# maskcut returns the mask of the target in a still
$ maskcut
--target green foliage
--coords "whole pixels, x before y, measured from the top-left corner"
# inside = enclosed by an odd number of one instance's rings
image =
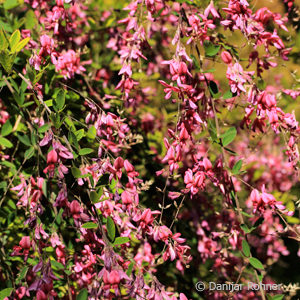
[[[235,127],[232,127],[230,128],[221,136],[222,140],[222,144],[224,147],[231,143],[235,138],[237,134],[237,131]]]
[[[85,288],[83,289],[79,292],[79,293],[76,298],[76,300],[87,300],[88,298],[88,292],[86,288]]]
[[[83,223],[82,228],[89,229],[94,229],[98,227],[98,225],[96,223],[92,222],[88,222],[84,224]]]
[[[243,240],[242,242],[242,246],[243,254],[247,257],[251,256],[250,255],[250,247],[246,240]]]
[[[109,240],[114,243],[116,230],[114,222],[111,217],[108,217],[107,220],[107,225],[106,223],[107,228],[107,232]]]
[[[260,261],[256,258],[252,257],[249,258],[249,263],[255,268],[261,270],[265,269],[264,268],[264,267]]]
[[[221,47],[221,46],[213,44],[214,43],[208,42],[206,42],[204,43],[205,55],[209,57],[213,57],[217,55]]]
[[[13,288],[7,288],[0,291],[0,300],[3,300],[7,297],[9,297],[13,290]]]

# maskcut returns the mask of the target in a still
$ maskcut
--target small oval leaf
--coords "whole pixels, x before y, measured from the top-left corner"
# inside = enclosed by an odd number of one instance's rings
[[[83,289],[79,292],[79,293],[76,298],[76,300],[87,300],[88,298],[88,292],[86,288],[85,288]]]
[[[242,250],[245,256],[248,257],[250,256],[250,247],[246,240],[243,240],[242,243]]]
[[[240,160],[236,162],[232,169],[232,174],[238,174],[242,166],[242,162],[244,161]]]
[[[24,39],[18,43],[14,50],[16,50],[13,52],[20,52],[27,44],[30,40],[30,38],[28,37]]]
[[[127,237],[117,237],[114,242],[113,245],[116,246],[114,245],[119,245],[124,244],[130,241],[131,240]]]
[[[248,259],[250,260],[249,261],[252,266],[257,269],[263,270],[264,269],[263,264],[256,258],[252,257]]]
[[[222,142],[223,146],[226,146],[232,142],[235,138],[237,134],[237,131],[235,127],[233,127],[229,128],[221,137],[222,137]]]
[[[18,30],[14,31],[14,32],[9,39],[9,41],[10,47],[12,52],[15,52],[15,49],[21,38],[20,32],[21,31]]]
[[[88,222],[84,224],[83,223],[82,228],[89,229],[94,229],[98,227],[98,225],[96,223],[92,222]]]
[[[85,155],[89,154],[93,152],[93,149],[89,148],[84,148],[80,149],[78,153],[80,154],[78,155]]]
[[[111,217],[109,217],[107,218],[107,222],[106,226],[107,228],[108,238],[111,239],[109,240],[113,242],[115,238],[115,233],[116,231],[114,222]]]

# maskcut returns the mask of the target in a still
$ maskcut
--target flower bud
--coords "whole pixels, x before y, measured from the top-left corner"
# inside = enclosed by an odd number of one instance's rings
[[[39,290],[36,295],[36,300],[47,300],[48,297],[46,295],[42,290]]]
[[[20,246],[24,249],[30,249],[31,244],[30,239],[30,237],[28,236],[24,236],[19,243]]]
[[[70,205],[70,211],[72,214],[76,214],[80,212],[80,205],[78,201],[77,200],[73,200]]]
[[[47,156],[47,164],[53,164],[57,163],[58,157],[56,150],[54,150],[54,149],[50,151]]]
[[[206,171],[209,171],[207,170],[212,169],[212,165],[210,161],[211,160],[209,160],[206,158],[204,158],[203,161],[203,165]]]
[[[224,63],[229,64],[232,62],[232,58],[231,54],[227,51],[223,51],[221,54],[221,57]]]
[[[114,164],[114,168],[118,170],[123,168],[124,164],[124,160],[120,157],[119,157],[115,160]]]

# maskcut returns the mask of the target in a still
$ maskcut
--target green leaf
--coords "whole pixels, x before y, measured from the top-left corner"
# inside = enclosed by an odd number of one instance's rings
[[[273,296],[271,295],[267,295],[268,300],[282,300],[284,297],[284,295],[280,294],[278,294]]]
[[[73,121],[72,120],[68,115],[65,119],[65,122],[69,129],[70,130],[73,132],[77,131],[76,130],[76,128]]]
[[[65,270],[64,272],[69,276],[73,273],[72,272],[71,270]]]
[[[31,132],[31,141],[32,145],[36,145],[37,143],[37,137],[35,133]]]
[[[245,212],[241,211],[241,213],[247,217],[251,218],[252,217],[254,216],[252,215],[251,215]]]
[[[95,191],[91,191],[90,194],[90,199],[92,203],[97,203],[99,199],[99,196],[97,192]]]
[[[28,150],[25,151],[24,158],[28,159],[27,160],[31,158],[34,154],[34,147],[31,146]]]
[[[238,174],[242,166],[242,162],[244,161],[240,160],[236,162],[232,169],[232,174]]]
[[[61,125],[63,122],[63,120],[61,120],[60,115],[59,113],[51,113],[50,118],[52,121],[56,129],[59,129]]]
[[[76,298],[76,300],[87,300],[88,298],[88,292],[86,288],[85,288],[83,289],[79,292],[79,293]]]
[[[79,150],[79,155],[85,155],[89,154],[93,152],[93,149],[89,148],[83,148]]]
[[[89,229],[94,229],[98,227],[98,225],[96,223],[92,222],[88,222],[84,224],[83,223],[82,228]]]
[[[263,265],[257,258],[251,257],[250,259],[249,257],[249,262],[254,268],[262,270],[264,269]]]
[[[13,288],[7,288],[0,291],[0,300],[3,300],[7,297],[9,297],[13,290]]]
[[[33,29],[34,26],[38,23],[34,12],[33,10],[28,10],[25,15],[25,25],[26,29]]]
[[[8,135],[12,132],[12,128],[13,128],[9,120],[7,120],[3,125],[1,129],[1,134],[3,137]]]
[[[27,44],[30,40],[30,38],[28,37],[24,39],[18,43],[16,47],[15,47],[13,52],[20,52]]]
[[[132,272],[133,266],[134,266],[133,262],[131,262],[128,267],[127,273],[126,271],[127,276],[130,276]]]
[[[195,67],[196,71],[200,71],[200,65],[196,57],[192,54],[191,53],[191,57],[193,61],[193,66]]]
[[[7,139],[3,137],[0,137],[0,145],[5,147],[8,148],[12,148],[13,146],[13,144]]]
[[[16,208],[16,206],[14,202],[10,199],[9,199],[7,203],[11,208],[15,210]]]
[[[69,131],[69,135],[68,133],[70,143],[75,146],[76,149],[78,150],[80,146],[79,146],[77,138],[75,134],[71,131]]]
[[[251,232],[246,224],[241,224],[240,226],[243,231],[247,234]]]
[[[59,226],[60,225],[62,220],[62,215],[64,211],[64,210],[62,207],[57,215],[56,220],[56,222]]]
[[[0,162],[0,164],[1,164],[7,167],[8,169],[9,167],[14,174],[14,171],[16,171],[16,166],[12,163],[8,161],[4,161]],[[0,143],[1,145],[1,141]]]
[[[107,228],[108,238],[109,238],[111,242],[113,242],[115,238],[115,234],[116,230],[114,222],[111,217],[109,217],[107,218],[107,222],[106,226]]]
[[[16,53],[10,54],[9,53],[7,50],[4,50],[0,52],[0,63],[4,69],[7,73],[10,73],[15,59],[17,54]]]
[[[7,185],[7,182],[6,181],[2,181],[1,183],[0,181],[0,189],[6,189]]]
[[[245,256],[248,257],[250,256],[250,247],[246,240],[243,240],[242,243],[242,250]]]
[[[0,30],[0,51],[5,50],[7,50],[9,43],[4,32],[2,31],[4,30]]]
[[[24,94],[18,94],[17,92],[13,94],[13,96],[15,100],[17,103],[18,104],[21,106],[24,106],[24,101],[25,99]]]
[[[11,9],[12,9],[18,6],[19,5],[18,0],[6,0],[4,3],[4,9],[8,10]]]
[[[85,134],[84,129],[80,129],[79,131],[78,129],[75,133],[75,135],[78,141],[79,141],[83,138]]]
[[[57,112],[63,109],[63,108],[65,104],[65,94],[64,90],[61,89],[58,93],[56,97],[53,102],[53,106],[54,108]]]
[[[212,57],[218,54],[219,51],[221,46],[219,45],[214,45],[214,44],[210,42],[206,42],[204,43],[205,55],[211,57]]]
[[[65,266],[61,263],[54,260],[51,260],[51,265],[57,270],[61,270],[65,269]]]
[[[217,133],[216,128],[214,124],[210,119],[208,122],[208,128],[210,135],[210,136],[214,142],[217,142],[218,138],[217,137]]]
[[[117,237],[114,242],[113,244],[114,246],[124,244],[130,241],[131,240],[127,237]]]
[[[26,267],[23,267],[19,274],[18,279],[17,277],[16,283],[19,284],[25,277],[29,268],[30,267],[24,266]]]
[[[43,180],[42,187],[42,191],[45,197],[47,197],[47,180],[45,180],[47,179]]]
[[[222,137],[222,142],[223,146],[226,146],[232,142],[235,138],[237,134],[237,131],[235,127],[233,127],[229,128],[221,137]]]
[[[89,127],[87,134],[87,137],[90,139],[94,140],[96,136],[96,128],[94,126],[90,126],[92,127]]]
[[[82,177],[81,170],[79,168],[73,167],[71,169],[72,175],[76,178],[81,178]]]
[[[44,132],[48,131],[48,130],[51,126],[51,124],[47,123],[49,124],[45,124],[38,128],[38,132],[40,133],[44,133]]]
[[[21,38],[20,32],[21,31],[18,30],[14,31],[14,32],[9,39],[9,41],[10,47],[12,52],[16,52],[15,50]]]
[[[225,99],[229,99],[234,97],[237,95],[235,94],[234,94],[229,90],[225,92],[223,96],[224,101]]]
[[[31,143],[29,137],[27,135],[23,135],[17,134],[18,139],[25,145],[27,146],[31,146]]]

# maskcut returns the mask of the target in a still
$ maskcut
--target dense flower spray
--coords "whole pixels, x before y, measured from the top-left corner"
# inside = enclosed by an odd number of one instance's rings
[[[0,82],[0,172],[4,179],[0,184],[5,218],[0,215],[0,224],[8,227],[0,237],[7,253],[4,260],[0,255],[0,278],[10,287],[6,299],[145,299],[153,300],[222,299],[267,299],[278,292],[238,290],[234,295],[224,291],[198,291],[192,287],[198,281],[275,283],[270,266],[293,254],[289,243],[300,240],[299,205],[295,191],[298,187],[299,152],[298,147],[300,131],[295,104],[300,94],[297,73],[290,73],[294,85],[290,86],[277,74],[295,56],[287,35],[293,32],[293,13],[296,8],[294,1],[279,1],[286,5],[286,13],[280,14],[266,7],[257,8],[246,0],[212,1],[208,2],[190,1],[136,0],[110,4],[106,1],[57,0],[53,1],[25,0],[23,4],[10,7],[7,1],[0,6],[7,14],[0,21],[7,24],[0,32],[1,70],[4,79]],[[13,22],[19,26],[14,32],[7,12],[14,8],[21,16]]]

